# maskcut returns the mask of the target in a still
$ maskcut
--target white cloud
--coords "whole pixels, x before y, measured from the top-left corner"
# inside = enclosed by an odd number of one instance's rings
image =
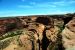
[[[53,4],[63,4],[64,2],[65,1],[61,1],[57,2],[53,2]]]
[[[40,3],[30,2],[29,4],[31,5],[18,5],[19,8],[49,8],[47,7],[55,8],[57,6],[49,3]]]
[[[67,3],[64,1],[60,1],[58,2],[52,2],[52,4],[59,6],[67,6]]]
[[[17,7],[22,8],[32,8],[32,6],[26,5],[20,5]]]
[[[33,2],[30,4],[36,7],[46,8],[47,6],[47,8],[50,7],[56,7],[56,5],[51,4],[47,2],[45,3],[37,3]]]
[[[36,7],[43,7],[41,8],[48,7],[56,7],[56,5],[46,4],[37,4]]]
[[[43,8],[49,8],[47,7],[52,8],[63,6],[69,6],[73,3],[75,3],[75,1],[71,0],[72,1],[68,1],[62,0],[64,1],[60,1],[56,2],[58,1],[54,2],[47,2],[41,3],[33,2],[29,2],[30,5],[20,5],[17,7],[24,8],[36,8],[34,7],[40,8],[38,7]],[[24,1],[26,0],[21,0]],[[31,5],[32,5],[32,6],[31,7]]]
[[[72,0],[68,1],[62,0],[64,1],[52,2],[54,5],[65,6],[67,6],[71,4],[75,3],[75,1]]]
[[[64,1],[60,1],[58,2],[49,2],[39,3],[31,2],[30,4],[35,6],[38,7],[55,7],[53,8],[60,6],[67,6],[66,2]]]

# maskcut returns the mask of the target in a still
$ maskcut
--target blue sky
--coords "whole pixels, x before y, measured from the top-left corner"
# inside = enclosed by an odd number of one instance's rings
[[[11,16],[17,16],[30,15],[41,15],[54,14],[60,14],[71,13],[75,12],[75,5],[74,7],[75,4],[75,0],[0,0],[0,17]]]

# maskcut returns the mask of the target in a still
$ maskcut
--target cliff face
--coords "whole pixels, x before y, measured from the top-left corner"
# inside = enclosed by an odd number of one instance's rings
[[[75,40],[74,41],[75,37],[75,33],[74,35],[75,31],[75,19],[74,15],[70,14],[72,15],[56,15],[46,16],[48,15],[44,16],[46,15],[42,16],[44,15],[40,16],[35,16],[23,17],[25,16],[20,17],[10,18],[4,19],[0,19],[0,50],[62,50],[60,49],[65,50],[74,50],[75,48],[74,49],[75,45],[75,42],[74,44]]]

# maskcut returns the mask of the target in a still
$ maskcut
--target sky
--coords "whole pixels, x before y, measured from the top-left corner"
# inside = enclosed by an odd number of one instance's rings
[[[11,16],[20,16],[33,15],[44,15],[57,14],[61,14],[70,13],[74,13],[75,11],[75,0],[0,0],[0,17]]]

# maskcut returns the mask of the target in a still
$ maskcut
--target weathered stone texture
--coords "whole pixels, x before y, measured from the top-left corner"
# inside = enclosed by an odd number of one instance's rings
[[[1,19],[0,22],[0,50],[62,50],[60,49],[65,50],[74,50],[75,48],[74,49],[75,45],[75,17],[65,17],[69,15],[56,15],[52,16],[39,16],[35,17],[37,16],[27,17],[22,16],[24,17],[18,17],[11,19],[9,17],[9,20],[5,19]],[[58,17],[55,17],[56,16]]]

